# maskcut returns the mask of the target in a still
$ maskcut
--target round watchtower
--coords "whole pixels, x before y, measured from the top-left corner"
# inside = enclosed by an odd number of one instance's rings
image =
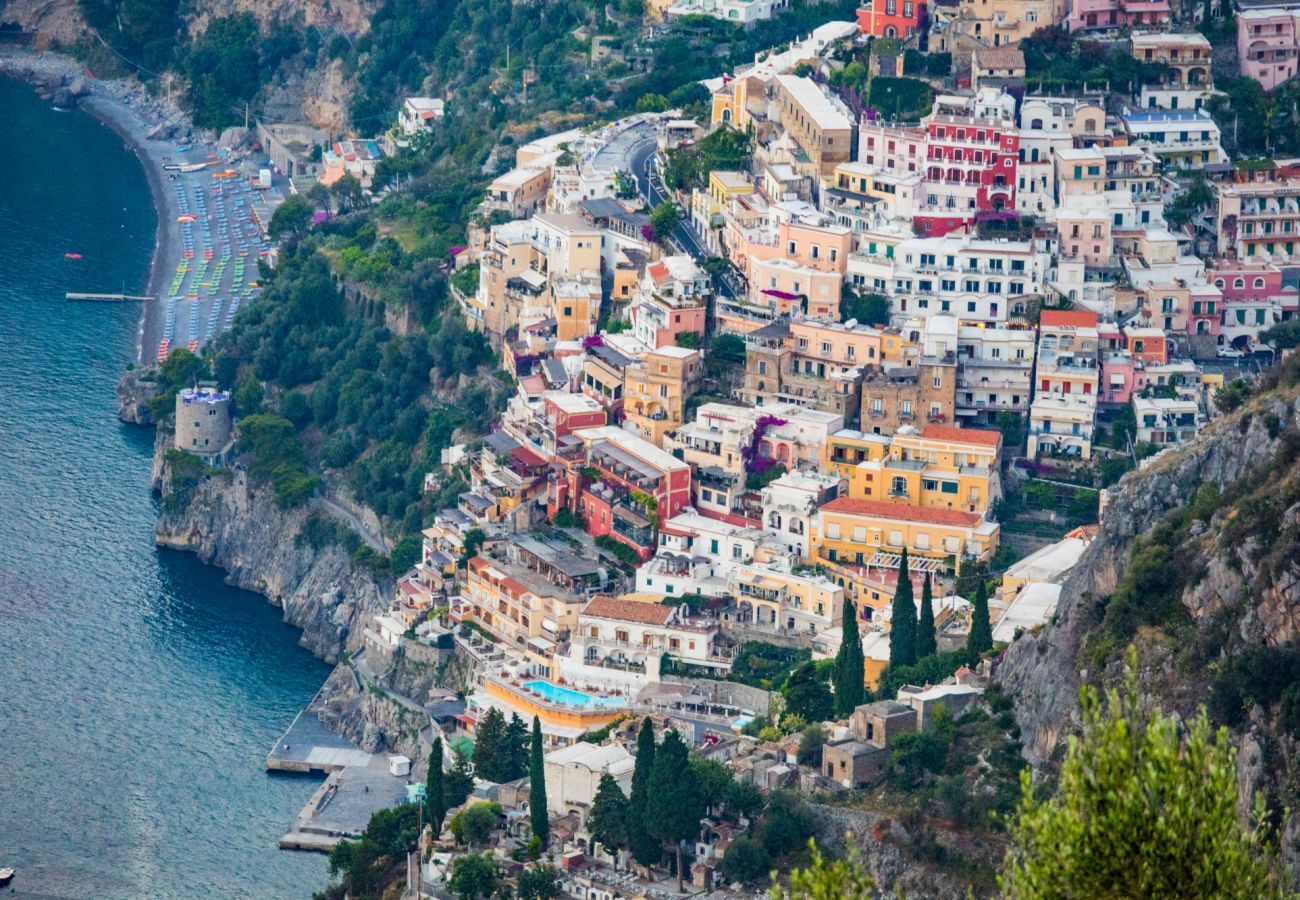
[[[230,394],[211,387],[184,388],[177,394],[175,417],[175,447],[205,457],[213,456],[222,452],[230,442],[232,429]]]

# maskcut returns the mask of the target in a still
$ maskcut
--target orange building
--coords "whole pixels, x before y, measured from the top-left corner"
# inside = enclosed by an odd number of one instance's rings
[[[876,37],[908,39],[919,31],[921,21],[925,14],[926,4],[916,0],[867,0],[866,5],[858,9],[856,14],[859,27],[863,34]]]

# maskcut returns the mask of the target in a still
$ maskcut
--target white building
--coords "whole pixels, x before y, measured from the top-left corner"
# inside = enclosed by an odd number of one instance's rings
[[[705,15],[733,23],[746,24],[770,19],[776,12],[789,6],[790,0],[678,0],[664,11],[666,15],[680,17],[698,15]]]
[[[981,240],[966,236],[950,235],[938,238],[918,238],[902,242],[894,253],[892,281],[888,289],[892,314],[901,320],[911,316],[952,315],[965,320],[995,325],[1006,321],[1014,305],[1029,296],[1041,293],[1050,270],[1051,256],[1028,241]]]
[[[402,133],[408,137],[431,132],[438,121],[445,117],[445,103],[441,98],[407,97],[400,112],[398,123]]]
[[[630,796],[634,757],[619,743],[597,745],[580,741],[554,751],[544,757],[544,771],[548,813],[555,817],[575,812],[584,822],[589,814],[602,777],[607,774],[614,779],[626,796]]]
[[[1136,421],[1136,431],[1135,440],[1139,443],[1149,443],[1161,448],[1180,445],[1195,439],[1201,419],[1199,407],[1195,399],[1175,398],[1145,398],[1135,395],[1131,401]]]
[[[559,657],[561,674],[573,683],[615,685],[631,689],[659,680],[661,659],[666,655],[685,664],[726,670],[730,668],[729,660],[722,658],[715,647],[718,625],[714,619],[688,616],[682,608],[664,605],[651,598],[631,599],[601,595],[593,598],[579,614],[579,623],[572,636],[569,657]]]
[[[768,532],[783,549],[798,559],[808,555],[812,516],[822,504],[838,496],[841,488],[841,478],[813,471],[796,471],[786,473],[768,484],[762,491],[763,523]]]
[[[958,366],[955,403],[957,416],[967,423],[991,423],[1001,411],[1023,414],[1028,411],[1032,393],[1032,379],[1036,334],[1032,328],[1012,325],[993,327],[963,324],[959,329],[957,354]]]

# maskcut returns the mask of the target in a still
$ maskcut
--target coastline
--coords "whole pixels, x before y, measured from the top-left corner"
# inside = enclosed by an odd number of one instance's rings
[[[48,52],[0,51],[0,76],[12,77],[33,86],[38,92],[72,86],[75,104],[119,136],[140,160],[152,194],[157,218],[155,245],[145,293],[160,297],[168,281],[167,261],[177,256],[182,236],[176,218],[179,213],[173,191],[167,190],[162,177],[163,157],[170,153],[178,136],[188,139],[195,134],[188,116],[173,104],[152,96],[142,85],[130,79],[101,80],[88,77],[82,64],[68,55]],[[145,348],[156,347],[162,333],[163,304],[142,303],[134,356],[140,365],[152,364]],[[196,142],[196,146],[208,146],[207,142]]]

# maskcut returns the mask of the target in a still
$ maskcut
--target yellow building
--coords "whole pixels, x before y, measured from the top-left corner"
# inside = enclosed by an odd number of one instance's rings
[[[890,440],[889,436],[864,433],[859,431],[845,429],[829,437],[825,447],[823,465],[824,471],[842,478],[851,483],[856,467],[865,462],[880,462],[888,456]]]
[[[844,589],[823,575],[798,575],[761,565],[738,565],[728,579],[729,592],[737,606],[737,622],[763,628],[776,628],[791,632],[821,633],[838,625],[841,620]]]
[[[949,557],[987,559],[996,551],[1000,530],[997,523],[986,521],[981,515],[956,509],[932,508],[875,500],[859,499],[845,496],[823,505],[813,517],[811,546],[813,560],[859,566],[869,565],[878,551],[893,555],[906,548],[911,555],[933,559],[944,559]]]
[[[554,640],[577,626],[579,613],[588,598],[546,581],[540,580],[510,564],[475,556],[467,563],[466,605],[453,611],[452,617],[461,620],[469,618],[505,642],[521,648],[547,666],[555,648]]]
[[[1001,494],[999,474],[1001,443],[1001,432],[929,424],[923,431],[903,430],[889,438],[887,454],[848,466],[849,456],[840,464],[848,481],[847,497],[916,506],[928,509],[957,510],[982,515]],[[845,453],[858,449],[850,445],[863,442],[859,439],[844,444]]]
[[[624,373],[624,412],[626,425],[631,425],[637,434],[658,447],[663,448],[665,434],[683,425],[685,402],[698,383],[702,372],[701,354],[696,350],[673,346],[666,346],[647,354],[638,362],[627,367]]]

